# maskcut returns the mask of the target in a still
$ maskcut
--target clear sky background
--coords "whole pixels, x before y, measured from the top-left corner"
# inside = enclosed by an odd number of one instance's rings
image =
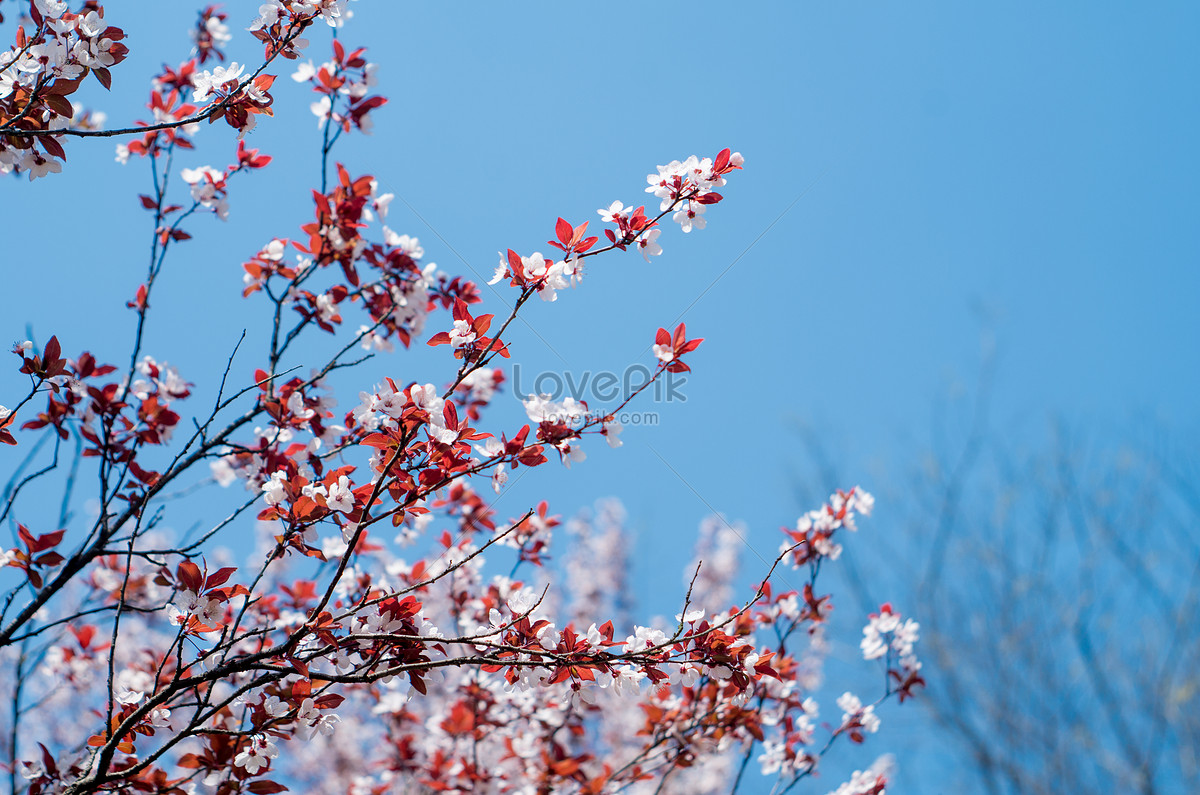
[[[849,481],[873,490],[903,481],[944,407],[975,392],[984,349],[996,351],[991,410],[996,430],[1035,444],[1052,416],[1110,429],[1137,417],[1195,430],[1200,283],[1198,97],[1200,8],[1194,5],[877,3],[679,4],[418,4],[361,0],[341,38],[368,47],[389,104],[374,112],[375,134],[348,138],[334,156],[396,194],[388,225],[421,238],[427,257],[449,272],[490,278],[499,249],[546,250],[556,216],[600,225],[595,210],[612,202],[645,203],[645,174],[667,161],[734,148],[747,158],[701,232],[663,229],[664,254],[649,265],[632,252],[593,259],[581,287],[552,304],[532,303],[511,342],[523,370],[583,373],[648,363],[654,330],[681,320],[706,343],[693,355],[686,402],[640,407],[660,414],[658,428],[629,428],[619,451],[592,442],[587,461],[566,472],[554,464],[523,477],[498,507],[515,515],[544,495],[564,515],[609,494],[625,500],[637,538],[634,570],[647,611],[674,613],[697,522],[714,509],[747,524],[746,580],[759,573],[802,508],[794,480],[807,459],[798,426],[811,427]],[[124,358],[134,318],[123,306],[144,276],[150,218],[134,197],[150,188],[146,162],[113,163],[113,140],[72,141],[65,172],[29,185],[5,180],[4,336],[58,334],[69,354],[86,347],[102,358]],[[277,158],[268,170],[232,183],[230,221],[200,218],[169,262],[151,318],[149,351],[204,387],[213,382],[242,328],[261,329],[262,305],[240,299],[241,263],[274,236],[289,236],[310,217],[320,143],[307,89],[283,76],[275,85],[277,117],[263,120],[246,142]],[[81,98],[108,113],[110,126],[145,117],[146,85],[160,63],[184,60],[194,11],[188,3],[110,3],[108,20],[127,29],[131,57],[115,71],[111,96],[93,84]],[[380,378],[442,381],[445,349],[379,359],[342,402]],[[229,128],[217,124],[176,165],[227,164],[235,145]],[[244,31],[255,4],[230,4],[233,60],[255,64],[262,50]],[[905,747],[902,766],[926,765],[920,791],[939,791],[938,766],[902,737],[880,736],[873,750]],[[490,431],[520,427],[521,406],[507,395],[491,416]],[[883,499],[855,543],[894,531]],[[328,31],[314,28],[310,56],[328,58]],[[22,382],[6,370],[0,394],[15,394]],[[487,311],[504,311],[496,295],[485,291]]]

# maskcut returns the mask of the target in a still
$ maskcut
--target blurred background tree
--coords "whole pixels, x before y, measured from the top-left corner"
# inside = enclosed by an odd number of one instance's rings
[[[1141,418],[1117,427],[1099,427],[1059,416],[1044,433],[1030,433],[1021,419],[1002,425],[988,416],[994,357],[987,355],[974,396],[963,392],[933,409],[932,442],[909,441],[909,449],[926,451],[908,465],[908,481],[876,484],[883,500],[902,509],[907,521],[879,534],[878,543],[846,550],[846,580],[862,609],[877,604],[883,593],[898,594],[921,620],[929,688],[922,700],[946,742],[967,791],[982,793],[1162,793],[1200,790],[1200,496],[1200,468],[1194,434]],[[837,445],[806,425],[801,428],[811,476],[798,476],[800,496],[808,500],[837,469],[827,451]],[[903,472],[904,465],[890,461],[880,471]]]

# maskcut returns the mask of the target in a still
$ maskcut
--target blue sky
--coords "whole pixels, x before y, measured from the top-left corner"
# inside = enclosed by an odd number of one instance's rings
[[[641,407],[661,414],[658,428],[629,428],[620,451],[589,444],[590,459],[569,471],[547,466],[517,484],[503,506],[515,514],[545,494],[564,515],[609,494],[624,498],[639,542],[635,565],[645,605],[673,613],[684,566],[698,520],[714,509],[749,525],[748,578],[778,545],[777,528],[796,519],[795,474],[806,459],[797,424],[813,427],[844,474],[868,488],[902,482],[937,418],[975,391],[984,347],[996,352],[991,416],[1001,432],[1036,443],[1051,415],[1112,428],[1137,415],[1195,430],[1200,330],[1200,233],[1195,223],[1200,175],[1195,37],[1200,11],[1192,4],[774,4],[651,4],[493,4],[463,7],[361,1],[342,41],[367,46],[390,104],[375,112],[375,135],[348,139],[335,153],[354,173],[371,172],[396,195],[388,225],[421,238],[428,257],[450,272],[490,276],[499,249],[546,250],[556,216],[598,224],[597,207],[643,203],[644,176],[657,164],[732,147],[747,158],[701,232],[663,231],[664,254],[648,265],[634,253],[596,259],[580,287],[553,304],[533,304],[512,339],[523,370],[580,373],[647,363],[654,330],[682,319],[706,343],[694,354],[684,402]],[[123,307],[142,278],[149,220],[133,196],[149,188],[145,162],[113,163],[111,140],[73,142],[64,175],[0,187],[7,218],[6,337],[58,333],[66,348],[123,357],[133,318]],[[284,77],[276,85],[277,118],[264,120],[247,142],[277,157],[270,169],[233,185],[229,223],[201,218],[168,266],[151,326],[153,352],[196,382],[211,381],[243,327],[255,328],[262,307],[240,299],[240,263],[272,237],[289,235],[309,217],[319,143],[308,92]],[[186,58],[190,7],[157,3],[151,20],[112,3],[108,19],[128,30],[131,57],[115,71],[111,96],[92,85],[82,99],[109,112],[110,124],[142,117],[148,79],[161,62]],[[439,380],[443,349],[380,361],[366,379]],[[217,124],[177,166],[224,165],[234,148],[230,131]],[[232,11],[230,57],[252,63],[261,50],[244,32],[249,6]],[[521,406],[509,398],[491,415],[498,429],[520,425]],[[891,530],[884,500],[856,542]],[[313,29],[311,55],[327,58],[327,31]],[[21,382],[6,371],[0,386],[12,395]],[[488,311],[502,311],[496,296],[486,292]]]

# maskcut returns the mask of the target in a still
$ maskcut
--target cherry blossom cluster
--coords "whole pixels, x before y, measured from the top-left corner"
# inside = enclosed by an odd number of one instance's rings
[[[158,584],[173,587],[175,595],[165,609],[171,622],[182,627],[182,631],[188,634],[202,634],[214,631],[224,624],[225,606],[232,597],[243,596],[250,592],[241,584],[228,589],[222,587],[237,569],[227,566],[209,575],[193,562],[185,560],[179,563],[173,575],[165,567],[157,577]]]
[[[490,284],[495,284],[509,277],[511,285],[525,288],[530,287],[535,290],[542,300],[552,302],[557,300],[558,291],[578,286],[582,278],[582,265],[579,256],[571,256],[560,261],[548,260],[538,251],[527,257],[519,255],[510,249],[507,254],[502,256]],[[595,243],[597,238],[593,237],[588,239],[588,247]],[[586,229],[586,223],[579,228]]]
[[[837,789],[831,791],[829,795],[884,795],[891,767],[890,758],[886,757],[882,761],[863,771],[855,771],[849,780],[840,785]]]
[[[657,169],[658,173],[647,176],[648,186],[645,190],[661,200],[660,210],[664,212],[674,208],[673,220],[680,224],[684,232],[705,228],[706,222],[703,215],[707,206],[719,202],[723,197],[713,189],[726,185],[725,176],[733,170],[742,168],[744,161],[740,153],[731,153],[726,149],[713,160],[692,156],[684,161],[674,161]]]
[[[221,485],[228,486],[240,478],[253,493],[262,493],[268,505],[279,505],[289,493],[284,485],[289,474],[295,474],[297,479],[291,486],[293,493],[307,497],[319,496],[328,500],[328,486],[335,488],[334,506],[342,506],[341,492],[345,486],[336,475],[327,486],[319,482],[324,472],[324,451],[338,445],[347,429],[336,422],[331,409],[335,402],[325,391],[322,380],[296,377],[277,383],[272,382],[265,371],[260,370],[255,373],[260,392],[259,401],[267,418],[265,424],[254,428],[254,438],[237,446],[211,463],[212,473]],[[313,534],[307,531],[302,540],[312,540]],[[306,436],[308,441],[300,441],[300,435]]]
[[[646,260],[663,252],[657,240],[662,231],[657,226],[657,221],[670,212],[684,232],[705,228],[706,221],[703,214],[707,206],[721,201],[724,197],[712,188],[724,186],[729,173],[743,167],[744,157],[725,148],[714,159],[691,156],[684,161],[673,161],[667,165],[657,167],[657,174],[647,175],[649,186],[646,191],[661,199],[659,216],[648,219],[644,207],[625,206],[619,200],[597,211],[604,221],[616,225],[616,230],[606,229],[605,234],[613,245],[623,249],[630,244],[635,244]]]
[[[23,25],[17,28],[16,41],[7,52],[0,53],[0,173],[27,173],[30,180],[61,171],[66,156],[60,135],[53,132],[68,129],[77,111],[68,97],[78,89],[90,73],[107,89],[112,82],[109,68],[123,61],[128,51],[123,43],[124,31],[106,23],[104,7],[96,5],[80,13],[71,13],[65,0],[32,0],[29,6],[33,31],[28,33]]]
[[[563,252],[562,259],[555,261],[538,252],[525,257],[510,249],[502,255],[490,284],[496,284],[508,278],[510,286],[535,291],[543,301],[556,301],[560,290],[577,287],[583,276],[583,259],[615,249],[623,250],[634,244],[649,263],[649,256],[661,254],[659,220],[674,209],[677,221],[680,213],[698,215],[705,205],[718,203],[723,197],[711,188],[725,185],[725,176],[735,169],[741,169],[744,161],[741,155],[725,148],[714,159],[689,157],[684,165],[675,160],[668,166],[658,166],[663,185],[667,185],[667,173],[672,174],[670,185],[661,189],[662,202],[660,214],[653,218],[645,216],[645,207],[625,207],[619,200],[598,212],[604,221],[617,227],[604,229],[610,245],[596,249],[600,237],[587,235],[588,223],[573,225],[562,217],[556,220],[555,238],[547,243]],[[684,232],[703,227],[703,217],[696,223],[683,223]]]
[[[850,692],[846,692],[838,698],[837,705],[843,712],[841,723],[838,732],[846,732],[851,740],[858,743],[862,743],[864,739],[864,733],[876,733],[880,725],[880,719],[875,713],[873,704],[863,705],[859,697]]]
[[[151,113],[151,121],[138,120],[135,126],[152,128],[139,137],[116,145],[116,160],[121,164],[127,163],[130,155],[155,158],[178,147],[184,149],[193,148],[191,138],[200,130],[197,115],[199,107],[186,101],[193,90],[193,79],[196,74],[198,59],[193,58],[174,68],[164,65],[163,70],[152,80],[150,97],[147,106]]]
[[[14,351],[22,360],[21,372],[29,374],[33,380],[33,393],[47,392],[46,407],[20,427],[26,430],[53,429],[58,437],[65,440],[75,431],[84,442],[83,456],[100,458],[108,465],[124,467],[137,482],[129,484],[130,494],[155,483],[160,473],[142,467],[137,461],[137,452],[141,447],[165,445],[181,418],[172,408],[173,402],[189,397],[192,384],[185,382],[174,369],[147,356],[137,365],[136,372],[143,377],[133,382],[99,380],[117,370],[114,365],[98,364],[90,353],[84,352],[75,360],[62,358],[58,339],[52,336],[39,356],[21,344]]]
[[[0,56],[0,173],[27,173],[30,179],[61,171],[65,157],[64,136],[97,134],[104,113],[86,110],[69,99],[90,73],[107,89],[112,83],[110,68],[124,60],[128,53],[122,29],[105,23],[105,7],[91,1],[78,13],[71,13],[65,0],[30,0],[29,11],[32,32],[19,25],[13,46]],[[252,72],[237,63],[200,70],[210,60],[225,61],[222,47],[232,39],[225,14],[215,4],[204,7],[191,34],[196,56],[174,69],[167,67],[154,80],[150,104],[154,121],[137,121],[135,126],[113,131],[133,135],[146,128],[139,139],[117,145],[117,160],[124,163],[131,154],[157,156],[164,146],[188,146],[201,121],[223,119],[242,136],[255,127],[259,115],[273,115],[271,88],[276,76],[261,72],[277,57],[297,59],[308,42],[299,35],[319,18],[336,28],[350,17],[346,0],[273,0],[262,5],[247,30],[264,44],[264,64]],[[364,97],[366,85],[373,81],[373,69],[359,58],[360,52],[347,57],[342,67],[359,71],[358,80],[334,78],[332,91],[343,91],[352,97],[347,123],[365,128],[367,112],[385,100]]]
[[[226,56],[219,48],[231,39],[224,21],[227,17],[214,6],[209,6],[202,11],[192,37],[198,54],[175,67],[164,64],[161,71],[152,78],[150,97],[146,107],[151,113],[150,120],[136,120],[135,128],[149,128],[134,140],[116,145],[116,160],[124,165],[131,155],[156,157],[171,152],[176,148],[189,149],[194,147],[192,139],[200,130],[201,107],[193,98],[207,99],[214,89],[227,83],[221,79],[233,73],[240,74],[244,69],[236,66],[216,68],[210,71],[199,71],[199,66],[210,59],[223,62]],[[235,86],[226,86],[231,91]]]
[[[286,33],[289,29],[308,26],[318,17],[331,27],[341,27],[353,14],[347,8],[348,0],[268,0],[259,6],[258,15],[252,22],[248,29],[270,48],[273,42],[281,41],[286,37]]]
[[[832,497],[830,503],[820,509],[808,512],[798,520],[795,531],[784,529],[787,538],[780,549],[791,549],[790,560],[794,566],[817,565],[823,559],[837,560],[843,548],[834,539],[842,529],[857,531],[856,514],[869,515],[874,505],[874,497],[857,487],[847,492],[839,492]]]
[[[207,62],[211,57],[221,61],[225,61],[225,54],[219,49],[232,39],[227,23],[228,15],[220,10],[220,5],[209,5],[200,11],[197,25],[191,30],[191,35],[196,51],[198,60],[201,65]]]
[[[473,317],[465,301],[459,299],[455,301],[453,312],[454,326],[450,332],[438,332],[427,342],[431,346],[448,344],[452,346],[456,358],[462,359],[469,364],[479,361],[493,352],[507,359],[510,355],[506,345],[493,338],[485,336],[492,323],[493,315],[489,314]]]
[[[868,623],[863,629],[863,638],[860,645],[865,660],[884,658],[889,680],[893,681],[901,701],[912,696],[914,687],[924,686],[925,682],[920,673],[922,666],[915,653],[914,647],[919,637],[919,624],[911,619],[903,619],[888,602],[880,606],[880,612],[870,614]]]
[[[255,128],[258,114],[273,115],[271,107],[273,98],[269,91],[275,80],[273,75],[260,75],[244,77],[246,67],[233,62],[228,66],[197,72],[192,77],[192,103],[213,102],[228,124],[239,132],[239,138]],[[219,117],[215,112],[208,112],[207,117],[210,123]]]
[[[370,89],[377,84],[377,64],[368,62],[363,56],[365,47],[348,53],[336,38],[333,42],[334,59],[316,66],[310,60],[299,65],[291,77],[298,83],[310,83],[321,98],[309,106],[321,125],[332,123],[342,132],[348,132],[353,128],[368,134],[373,126],[369,112],[387,103],[386,97],[369,95]]]
[[[130,154],[155,157],[176,147],[192,148],[191,138],[199,131],[199,121],[206,119],[211,123],[222,117],[243,136],[256,126],[258,115],[273,115],[270,91],[276,76],[258,73],[246,74],[247,67],[236,62],[206,70],[199,69],[208,59],[225,62],[225,54],[220,48],[232,39],[225,21],[229,17],[213,4],[203,9],[191,34],[196,56],[174,68],[164,65],[163,71],[153,78],[149,108],[154,116],[150,122],[139,120],[131,133],[142,127],[148,128],[138,141],[117,144],[117,161],[125,164]],[[261,27],[251,27],[253,34],[267,44],[264,67],[277,57],[298,58],[298,50],[308,43],[298,36],[320,12],[314,7],[301,7],[277,19],[265,34]]]

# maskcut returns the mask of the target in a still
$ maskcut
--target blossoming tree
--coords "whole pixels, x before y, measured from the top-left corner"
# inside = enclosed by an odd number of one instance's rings
[[[659,237],[669,221],[697,231],[743,159],[729,150],[659,166],[647,181],[653,209],[615,202],[600,211],[603,234],[559,217],[548,254],[506,251],[491,282],[511,289],[510,305],[488,313],[477,285],[424,263],[420,242],[385,226],[389,200],[371,175],[353,175],[330,157],[385,103],[365,53],[333,39],[330,61],[299,63],[292,76],[317,92],[321,161],[311,217],[289,236],[271,239],[241,264],[243,297],[269,318],[270,334],[211,373],[218,397],[211,406],[187,409],[194,385],[154,355],[145,327],[159,275],[199,214],[227,218],[229,191],[273,160],[241,139],[272,110],[274,71],[311,45],[301,34],[346,21],[345,0],[271,0],[248,25],[265,52],[256,69],[225,62],[227,15],[211,5],[200,12],[191,58],[153,77],[146,120],[110,131],[68,98],[92,77],[107,88],[128,50],[99,3],[32,0],[9,51],[0,55],[0,170],[33,179],[61,172],[72,137],[117,136],[118,160],[147,164],[151,254],[143,282],[130,286],[133,342],[114,364],[58,337],[15,345],[16,364],[29,386],[0,409],[0,435],[11,471],[0,515],[15,531],[16,546],[0,551],[5,770],[12,792],[272,793],[291,788],[316,792],[728,792],[748,785],[753,762],[782,792],[812,778],[828,750],[877,730],[880,701],[908,698],[922,682],[913,649],[917,626],[886,604],[868,618],[860,649],[886,675],[869,704],[848,692],[836,701],[840,716],[820,724],[814,691],[830,597],[818,591],[817,575],[874,500],[859,488],[840,491],[785,532],[775,563],[741,599],[733,589],[729,527],[713,519],[702,533],[701,555],[669,620],[641,627],[627,617],[620,508],[610,502],[566,522],[568,578],[559,581],[545,564],[560,519],[544,500],[514,517],[501,517],[487,501],[513,470],[581,460],[589,436],[620,447],[618,413],[665,374],[687,371],[689,354],[702,343],[682,325],[655,334],[653,378],[613,408],[595,412],[581,401],[528,396],[524,426],[498,429],[485,420],[511,355],[507,332],[527,301],[579,286],[587,260],[636,248],[647,260],[662,253]],[[412,383],[389,378],[363,389],[351,410],[337,411],[332,386],[395,345],[445,346],[446,371]],[[170,541],[158,527],[180,489],[241,485],[247,496],[227,517],[182,540]],[[212,145],[236,151],[227,166],[182,169],[187,195],[171,190],[172,155],[193,146],[202,124],[221,120],[235,131]],[[54,525],[34,495],[83,489],[80,470],[93,474],[94,518]],[[217,546],[241,527],[267,528],[257,549],[235,565],[217,565]],[[886,770],[857,771],[838,793],[882,793]],[[324,361],[305,361],[301,344],[325,334],[338,342]],[[780,565],[806,574],[802,590],[782,590],[770,578]],[[416,561],[399,557],[399,546],[424,544]]]

